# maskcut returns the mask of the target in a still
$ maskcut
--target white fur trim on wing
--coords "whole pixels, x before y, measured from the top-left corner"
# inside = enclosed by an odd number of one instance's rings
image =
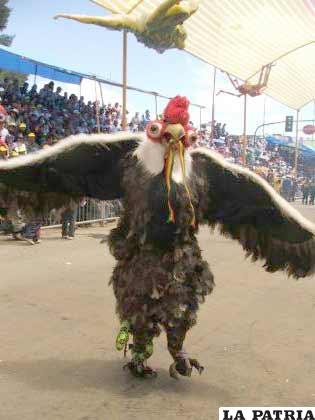
[[[112,134],[93,134],[89,135],[85,134],[81,134],[67,137],[55,145],[37,152],[31,153],[25,156],[15,158],[5,161],[0,162],[0,170],[8,170],[18,168],[24,166],[31,165],[51,157],[55,157],[60,154],[82,144],[97,144],[104,145],[132,140],[142,142],[145,137],[142,133],[119,132]]]

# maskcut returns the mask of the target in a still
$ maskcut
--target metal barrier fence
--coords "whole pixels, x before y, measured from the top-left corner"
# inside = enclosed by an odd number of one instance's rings
[[[110,221],[115,220],[119,217],[122,211],[122,205],[119,200],[107,201],[103,201],[91,199],[87,199],[85,206],[78,205],[77,211],[76,224],[79,225],[88,224],[98,222],[106,222]],[[61,226],[61,215],[57,215],[57,212],[52,211],[47,219],[41,228],[46,229],[53,228]]]
[[[77,211],[76,224],[79,225],[89,224],[97,222],[108,222],[113,221],[120,217],[123,208],[122,204],[119,200],[107,201],[103,201],[91,199],[87,199],[86,204],[83,206],[78,205]],[[61,216],[60,212],[51,211],[49,215],[44,219],[42,226],[43,229],[47,229],[52,228],[61,227]],[[4,218],[6,212],[1,211],[6,209],[0,209],[0,232],[6,231],[9,222]]]

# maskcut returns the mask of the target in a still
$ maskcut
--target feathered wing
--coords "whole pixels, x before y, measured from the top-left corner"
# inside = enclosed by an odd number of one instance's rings
[[[55,19],[62,18],[73,20],[86,24],[92,24],[104,27],[108,29],[115,30],[125,30],[133,32],[140,32],[140,27],[138,21],[132,16],[127,15],[123,14],[114,14],[106,16],[89,16],[83,15],[63,14],[59,14],[54,17]]]
[[[68,137],[56,145],[38,152],[6,161],[0,162],[0,201],[7,203],[18,198],[19,206],[26,210],[36,206],[40,208],[44,206],[50,208],[61,208],[69,198],[75,198],[84,196],[102,200],[120,199],[123,195],[121,184],[122,173],[121,162],[128,153],[134,150],[142,139],[142,135],[121,132],[113,135],[98,134],[92,135],[82,135]]]
[[[271,273],[282,269],[296,278],[308,276],[314,272],[315,262],[315,226],[305,218],[285,200],[261,177],[246,169],[236,165],[228,163],[225,159],[216,153],[206,149],[198,148],[191,153],[195,172],[197,176],[197,186],[199,202],[197,210],[197,217],[200,223],[206,223],[212,226],[219,225],[222,233],[240,242],[243,248],[254,261],[261,259],[265,261],[264,268]]]

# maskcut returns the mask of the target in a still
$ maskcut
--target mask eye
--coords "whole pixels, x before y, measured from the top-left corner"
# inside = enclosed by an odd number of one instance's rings
[[[160,140],[163,135],[165,128],[165,124],[162,122],[158,121],[154,121],[152,122],[151,122],[147,125],[146,130],[147,135],[151,140],[156,141]]]

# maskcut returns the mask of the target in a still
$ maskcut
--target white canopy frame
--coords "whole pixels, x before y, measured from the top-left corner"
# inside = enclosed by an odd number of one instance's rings
[[[265,93],[299,113],[302,107],[314,100],[315,94],[315,8],[308,0],[199,0],[199,10],[184,24],[188,34],[185,50],[194,56],[242,80],[255,82],[262,66],[271,63],[275,63]],[[163,0],[91,0],[95,3],[101,5],[114,13],[120,13],[131,14],[138,17],[149,13],[155,8],[161,4]],[[124,85],[126,85],[127,76],[126,53],[126,32],[124,32]],[[244,149],[246,146],[246,95],[244,101]],[[214,119],[214,101],[213,99],[212,126]],[[298,151],[298,137],[296,132],[296,142]],[[126,100],[126,94],[122,97]]]

